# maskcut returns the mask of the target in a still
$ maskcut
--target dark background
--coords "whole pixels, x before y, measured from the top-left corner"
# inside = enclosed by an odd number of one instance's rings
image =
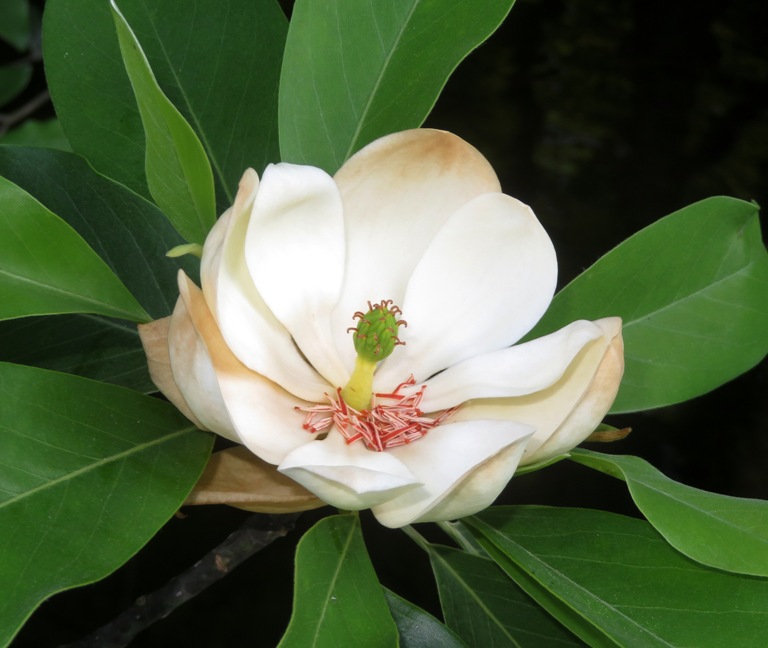
[[[765,35],[768,3],[755,0],[662,2],[658,0],[594,0],[588,1],[518,0],[504,26],[456,70],[426,125],[456,132],[484,153],[499,174],[505,191],[531,205],[551,236],[559,254],[561,286],[626,237],[659,218],[699,199],[722,193],[768,205],[768,54]],[[660,411],[614,417],[607,422],[634,429],[628,440],[594,449],[642,456],[673,479],[698,487],[735,496],[768,498],[768,373],[764,364],[707,396]],[[198,559],[240,525],[247,513],[223,507],[185,509],[186,518],[172,520],[134,559],[103,582],[54,597],[35,613],[13,645],[38,648],[72,641],[113,618],[139,595],[154,590]],[[290,615],[293,550],[300,534],[328,510],[303,515],[296,532],[270,546],[211,589],[138,637],[132,646],[271,646],[277,643]],[[502,502],[593,507],[631,515],[638,515],[622,483],[567,461],[546,470],[512,480]],[[383,529],[364,512],[364,528],[373,560],[383,584],[439,615],[439,606],[426,557],[400,532]],[[35,86],[18,101],[23,102],[45,85],[39,69]],[[52,114],[48,104],[37,115]]]

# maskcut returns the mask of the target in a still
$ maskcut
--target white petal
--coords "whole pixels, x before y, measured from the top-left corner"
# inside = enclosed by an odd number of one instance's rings
[[[350,371],[344,367],[336,352],[330,326],[330,314],[338,299],[343,279],[345,249],[343,211],[340,196],[333,179],[322,170],[312,167],[281,163],[267,167],[251,213],[245,248],[247,265],[258,291],[272,312],[287,329],[309,362],[333,385],[343,387],[349,379]]]
[[[510,421],[489,421],[446,423],[429,432],[425,437],[408,445],[387,451],[402,461],[419,480],[422,485],[373,507],[373,513],[383,525],[394,528],[418,521],[431,521],[448,519],[474,513],[490,505],[513,475],[526,443],[533,431],[530,427]],[[476,478],[472,475],[479,470]]]
[[[276,464],[297,447],[313,441],[311,434],[302,429],[303,415],[295,410],[295,406],[305,404],[267,379],[244,366],[231,352],[224,341],[208,308],[200,289],[181,272],[178,284],[181,296],[172,320],[170,337],[171,361],[175,379],[194,414],[211,430],[244,444],[254,453],[269,463]]]
[[[592,432],[608,411],[616,395],[623,370],[623,346],[621,338],[621,320],[617,318],[605,318],[594,322],[602,331],[602,336],[586,345],[572,362],[560,380],[544,390],[520,397],[481,399],[466,403],[453,415],[453,420],[492,419],[515,420],[533,427],[537,430],[528,445],[520,465],[526,465],[551,458],[576,446]]]
[[[483,193],[500,191],[499,182],[491,166],[476,149],[450,133],[425,129],[417,129],[386,136],[368,145],[347,161],[335,176],[344,204],[347,245],[345,281],[341,298],[334,312],[333,325],[339,351],[349,365],[355,360],[352,340],[345,332],[355,312],[366,310],[367,301],[393,300],[401,307],[407,281],[430,241],[450,215],[466,202]]]
[[[305,400],[319,402],[330,387],[302,356],[296,347],[290,334],[271,312],[254,285],[245,261],[245,243],[252,202],[255,197],[251,191],[252,179],[246,174],[241,185],[242,201],[240,192],[226,223],[226,231],[220,244],[214,244],[221,235],[217,225],[212,232],[215,240],[204,248],[202,264],[206,299],[227,344],[232,351],[247,367],[277,383],[290,392]]]
[[[423,411],[432,412],[456,406],[473,399],[521,396],[545,389],[560,379],[574,358],[585,345],[603,335],[601,328],[592,322],[579,320],[549,335],[521,344],[470,358],[449,368],[426,381],[426,389],[420,406]],[[402,392],[415,391],[421,387],[417,385]]]
[[[368,450],[360,441],[348,445],[342,435],[333,428],[326,438],[303,446],[288,455],[278,467],[279,471],[289,476],[329,504],[345,510],[356,510],[365,509],[415,487],[418,482],[408,469],[390,452],[376,452]]]
[[[479,196],[459,209],[437,234],[414,270],[401,309],[408,326],[400,336],[405,342],[380,368],[376,389],[385,388],[412,374],[420,381],[464,359],[511,345],[532,328],[549,305],[556,285],[557,261],[551,241],[530,208],[513,198],[498,193]]]

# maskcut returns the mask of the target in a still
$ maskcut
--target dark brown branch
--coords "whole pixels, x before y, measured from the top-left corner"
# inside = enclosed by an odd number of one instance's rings
[[[106,625],[79,641],[68,645],[68,648],[124,648],[141,632],[157,621],[167,616],[182,604],[191,599],[225,576],[242,562],[291,530],[300,513],[281,515],[254,514],[247,519],[243,525],[212,551],[185,572],[177,576],[155,592],[139,597],[134,604]]]
[[[47,89],[33,97],[15,111],[8,113],[0,113],[0,136],[4,135],[9,129],[26,118],[31,115],[41,107],[50,101],[50,95]]]

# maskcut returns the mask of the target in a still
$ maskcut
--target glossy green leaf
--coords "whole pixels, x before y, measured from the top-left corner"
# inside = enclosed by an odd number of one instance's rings
[[[636,504],[645,517],[670,544],[689,557],[704,564],[728,571],[768,577],[768,501],[732,497],[703,491],[671,480],[642,459],[632,456],[609,455],[575,448],[570,455],[572,460],[624,480]]]
[[[71,148],[58,119],[39,120],[27,119],[22,124],[8,132],[0,138],[0,144],[5,145],[51,148],[63,151],[71,152]]]
[[[277,88],[287,28],[286,19],[276,0],[121,0],[118,5],[138,38],[162,90],[194,128],[208,154],[215,179],[219,213],[230,205],[242,172],[250,166],[261,172],[268,162],[278,161],[277,112]],[[47,0],[44,19],[44,45],[46,72],[56,109],[75,151],[85,156],[100,171],[149,198],[144,171],[144,133],[131,86],[122,63],[108,1],[99,0]]]
[[[178,232],[188,241],[202,244],[216,220],[215,196],[212,171],[205,152],[195,133],[182,115],[165,95],[156,80],[140,44],[123,16],[112,1],[112,10],[122,56],[136,99],[144,128],[146,149],[145,167],[148,186],[155,201],[164,211]]]
[[[37,605],[56,592],[103,578],[136,553],[178,508],[198,478],[210,451],[212,436],[197,430],[169,404],[125,389],[54,372],[0,362],[0,465],[0,613],[0,645],[5,645]]]
[[[199,262],[188,257],[170,259],[165,256],[167,251],[180,244],[182,240],[157,207],[119,184],[100,175],[78,156],[57,151],[9,147],[0,149],[0,175],[9,179],[31,194],[50,210],[66,220],[102,258],[154,319],[171,314],[178,295],[176,276],[180,267],[192,277],[197,277]]]
[[[0,39],[4,40],[14,46],[17,50],[22,51],[27,48],[30,38],[30,26],[29,5],[28,0],[3,0],[0,10]]]
[[[730,646],[750,646],[768,631],[768,580],[712,569],[690,560],[671,547],[647,522],[600,511],[538,507],[496,507],[462,521],[474,530],[493,559],[537,602],[588,644],[648,647],[657,646],[690,646],[719,648],[725,639]],[[603,636],[598,640],[583,633],[584,623]]]
[[[0,107],[11,101],[26,88],[31,78],[32,72],[32,65],[26,64],[13,64],[0,66]]]
[[[515,0],[399,0],[392,2],[346,2],[342,0],[307,0],[296,3],[292,14],[280,81],[279,113],[280,149],[283,161],[312,164],[332,173],[351,155],[366,144],[385,134],[420,126],[430,111],[449,76],[464,57],[492,34],[509,12]]]
[[[454,632],[427,612],[410,602],[405,600],[389,590],[385,589],[384,594],[392,616],[397,626],[400,638],[399,648],[434,648],[438,646],[442,648],[466,648],[466,644],[462,642]]]
[[[157,391],[149,376],[146,357],[135,324],[88,314],[41,316],[0,321],[0,360],[69,373],[130,388],[145,393]]]
[[[137,321],[148,321],[150,318],[124,286],[90,247],[67,223],[51,212],[20,188],[4,178],[0,178],[0,204],[4,205],[0,213],[0,319],[55,313],[88,312]]]
[[[469,646],[511,646],[537,648],[578,646],[583,644],[532,600],[491,560],[451,548],[432,545],[429,550],[446,622]]]
[[[297,547],[293,613],[288,627],[280,645],[285,648],[296,646],[311,648],[336,648],[341,645],[350,646],[398,646],[397,628],[389,612],[386,600],[366,550],[357,515],[341,515],[323,519],[303,536]]]
[[[715,197],[696,203],[651,224],[611,251],[562,290],[529,337],[539,337],[572,321],[618,315],[624,319],[626,371],[612,413],[649,409],[687,400],[717,387],[757,364],[768,350],[768,255],[762,242],[756,205],[731,198]]]

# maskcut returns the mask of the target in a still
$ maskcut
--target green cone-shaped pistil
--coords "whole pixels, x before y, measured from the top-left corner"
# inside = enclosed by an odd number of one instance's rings
[[[352,329],[355,349],[358,355],[352,376],[341,394],[345,402],[354,409],[361,410],[369,408],[371,403],[373,375],[378,362],[389,356],[398,344],[405,344],[398,339],[399,327],[407,324],[397,317],[402,314],[399,308],[393,305],[391,300],[384,300],[380,303],[373,305],[369,302],[369,311],[365,314],[358,312],[354,317],[359,320],[358,325]]]

